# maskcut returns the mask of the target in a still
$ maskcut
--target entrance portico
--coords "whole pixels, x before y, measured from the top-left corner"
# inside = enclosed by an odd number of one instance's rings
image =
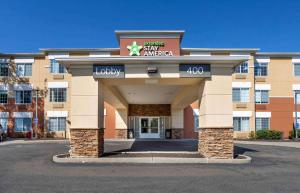
[[[206,157],[221,158],[233,158],[232,93],[232,68],[248,58],[244,56],[186,56],[180,54],[180,43],[183,33],[179,31],[147,32],[126,32],[117,32],[120,44],[120,55],[116,56],[78,57],[58,59],[59,62],[67,66],[69,72],[72,76],[71,106],[71,119],[70,140],[72,157],[84,156],[91,157],[98,157],[102,155],[104,146],[103,136],[105,131],[104,126],[104,100],[116,108],[116,130],[119,136],[126,136],[131,133],[134,138],[165,138],[167,131],[171,131],[171,138],[180,138],[183,132],[183,109],[194,101],[199,99],[199,124],[200,128],[199,137],[200,141],[198,151]],[[154,54],[158,52],[158,56],[145,56],[143,51],[137,52],[143,56],[133,55],[138,53],[129,51],[128,43],[133,41],[141,45],[147,41],[147,46],[153,44]],[[147,47],[147,55],[151,51],[152,47]],[[165,57],[160,54],[169,52]]]

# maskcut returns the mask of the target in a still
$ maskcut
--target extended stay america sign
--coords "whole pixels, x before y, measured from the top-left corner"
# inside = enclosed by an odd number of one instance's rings
[[[173,56],[173,54],[172,50],[162,50],[161,47],[162,49],[165,45],[166,44],[162,41],[145,41],[143,45],[139,45],[136,41],[133,41],[132,44],[127,46],[127,48],[129,51],[129,55],[132,56],[140,56],[142,50],[144,51],[142,55],[145,56]]]
[[[163,57],[166,56],[179,56],[180,54],[180,39],[178,38],[121,38],[120,41],[120,55],[123,56],[146,56],[144,57],[159,56]]]

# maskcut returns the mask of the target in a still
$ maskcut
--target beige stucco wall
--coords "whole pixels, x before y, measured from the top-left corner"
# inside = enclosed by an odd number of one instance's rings
[[[75,65],[71,68],[72,79],[71,80],[73,87],[71,91],[71,106],[72,104],[71,113],[71,128],[103,128],[104,105],[103,96],[103,86],[102,82],[94,79],[92,75],[92,69],[93,71],[92,65],[86,65],[83,67],[79,67]]]
[[[115,124],[116,129],[127,129],[128,111],[127,109],[116,109],[115,112]]]
[[[171,127],[175,129],[183,129],[184,127],[184,109],[171,108]]]
[[[232,69],[230,66],[220,65],[211,65],[211,74],[212,72],[211,78],[205,79],[201,84],[199,91],[199,97],[200,105],[199,118],[200,128],[215,128],[222,127],[220,128],[228,127],[232,127],[232,75]]]

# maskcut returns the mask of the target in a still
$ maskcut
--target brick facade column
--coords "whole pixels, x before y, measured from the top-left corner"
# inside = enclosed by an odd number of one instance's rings
[[[222,159],[227,158],[233,158],[233,127],[232,108],[233,110],[232,101],[232,67],[228,66],[218,65],[211,65],[211,78],[205,79],[202,83],[200,87],[199,98],[200,105],[199,116],[199,127],[200,125],[198,151],[206,157],[209,158],[218,158]]]

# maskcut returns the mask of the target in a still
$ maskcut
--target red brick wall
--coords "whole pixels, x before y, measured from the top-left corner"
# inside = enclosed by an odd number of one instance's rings
[[[33,114],[32,122],[35,116],[35,106],[36,102],[34,96],[32,99],[32,103],[30,104],[19,105],[15,104],[15,99],[13,98],[9,98],[7,104],[0,105],[0,111],[3,112],[9,112],[8,125],[8,136],[11,137],[25,137],[27,133],[15,133],[14,130],[14,123],[13,112],[32,112]],[[38,98],[38,116],[39,120],[37,132],[35,127],[36,127],[34,123],[32,123],[33,130],[38,134],[38,137],[44,137],[44,98]]]

